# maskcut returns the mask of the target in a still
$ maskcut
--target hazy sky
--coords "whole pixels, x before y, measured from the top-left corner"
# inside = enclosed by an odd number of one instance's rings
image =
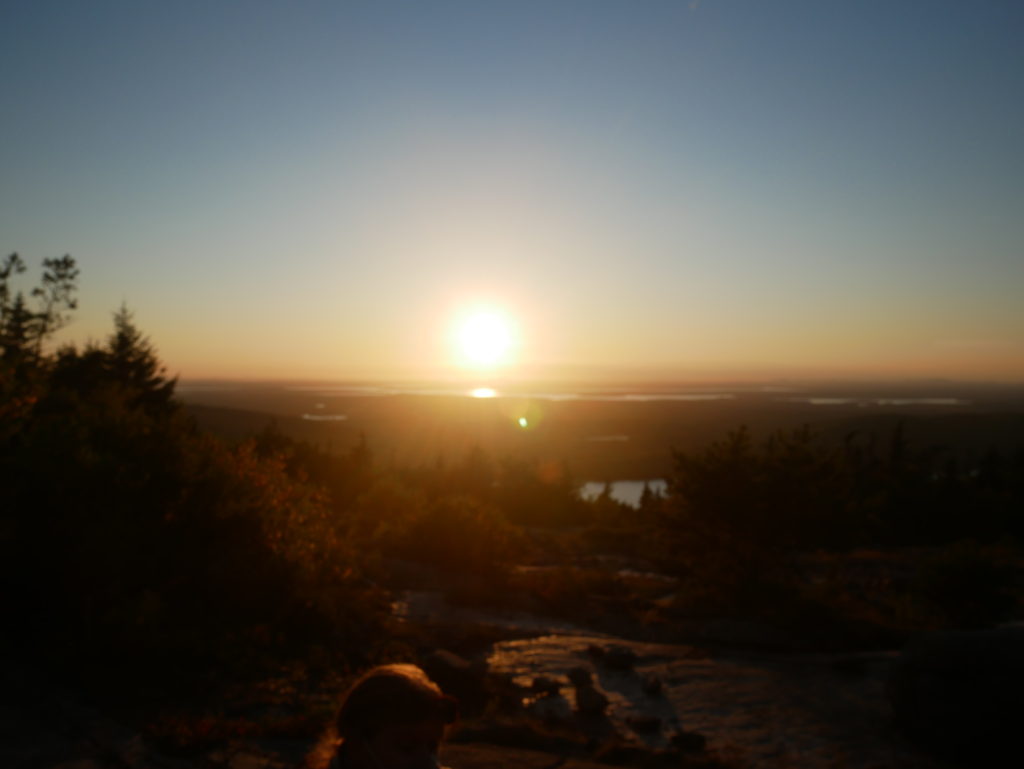
[[[493,303],[517,319],[523,364],[609,365],[696,374],[941,376],[1024,380],[1024,2],[913,0],[703,0],[699,2],[184,2],[7,2],[0,9],[0,250],[21,253],[37,275],[41,259],[70,252],[81,265],[81,307],[66,339],[104,337],[115,307],[126,300],[172,370],[185,376],[334,377],[449,373],[453,358],[447,342],[453,315],[471,303]]]

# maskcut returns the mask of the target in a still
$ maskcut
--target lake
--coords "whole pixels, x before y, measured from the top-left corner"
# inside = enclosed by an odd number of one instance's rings
[[[659,479],[635,480],[619,480],[611,482],[611,497],[617,501],[632,507],[639,507],[645,484],[649,487],[652,492],[662,495],[667,494],[667,480]],[[580,495],[583,499],[590,500],[596,499],[604,490],[606,483],[592,481],[582,485],[579,490]]]

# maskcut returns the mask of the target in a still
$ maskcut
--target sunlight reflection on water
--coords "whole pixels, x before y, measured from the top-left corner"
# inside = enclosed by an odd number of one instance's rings
[[[961,406],[970,405],[970,401],[965,399],[949,397],[889,397],[867,398],[845,397],[797,397],[785,399],[791,402],[804,403],[817,406],[844,405],[855,405],[860,407],[871,406]]]

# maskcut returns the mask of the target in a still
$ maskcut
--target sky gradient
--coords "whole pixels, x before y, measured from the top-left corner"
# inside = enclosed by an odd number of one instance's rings
[[[0,249],[20,252],[36,277],[42,258],[71,252],[82,269],[79,312],[61,338],[78,342],[107,335],[112,311],[125,300],[170,367],[184,377],[337,378],[452,376],[451,321],[469,305],[493,304],[517,320],[520,372],[591,366],[687,377],[935,377],[1024,380],[1024,2],[724,2],[97,2],[7,2],[0,11]]]

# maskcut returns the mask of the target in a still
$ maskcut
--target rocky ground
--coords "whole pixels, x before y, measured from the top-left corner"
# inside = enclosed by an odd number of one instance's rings
[[[313,744],[311,739],[251,739],[225,740],[210,749],[188,751],[186,755],[172,755],[160,749],[142,734],[106,715],[86,701],[83,696],[55,684],[39,671],[26,667],[8,656],[0,670],[0,686],[4,690],[0,702],[0,766],[4,769],[296,769],[302,766]],[[562,751],[545,751],[474,742],[449,744],[445,750],[444,763],[458,769],[484,769],[513,766],[529,769],[593,769],[608,765],[590,762]]]
[[[610,765],[688,769],[790,769],[948,769],[961,766],[986,766],[1013,740],[1024,681],[1024,626],[925,634],[900,653],[799,654],[761,651],[708,651],[700,646],[644,643],[606,635],[562,632],[495,642],[487,655],[471,661],[441,650],[420,660],[432,676],[474,709],[447,747],[443,762],[456,769],[514,766],[541,769],[584,769]],[[177,752],[128,723],[139,719],[113,716],[9,653],[0,658],[0,767],[7,769],[299,769],[313,744],[313,736],[283,739],[248,735],[219,737]],[[896,726],[900,717],[939,747],[928,754],[908,742]]]
[[[652,749],[667,748],[678,735],[699,735],[710,751],[728,763],[746,766],[868,769],[872,767],[920,767],[929,763],[894,732],[884,686],[893,654],[791,655],[766,653],[711,655],[693,647],[642,643],[588,636],[550,636],[498,643],[491,658],[492,669],[512,674],[521,683],[544,675],[558,682],[557,689],[534,700],[530,707],[554,712],[562,700],[566,711],[580,710],[589,688],[572,685],[570,678],[584,679],[584,671],[593,678],[590,686],[607,702],[606,716],[617,731]]]

